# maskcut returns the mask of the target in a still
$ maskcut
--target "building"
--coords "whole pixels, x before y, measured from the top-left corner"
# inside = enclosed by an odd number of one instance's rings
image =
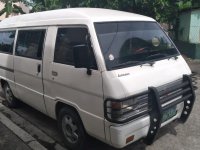
[[[24,12],[28,13],[29,12],[29,8],[24,5],[23,3],[19,2],[18,3],[14,3],[19,6],[23,9]],[[5,4],[1,2],[0,3],[0,10],[2,10],[3,9]],[[0,21],[4,19],[5,18],[5,14],[4,13],[1,17],[0,15]],[[17,14],[13,14],[10,16],[19,15]]]
[[[194,59],[200,59],[200,8],[194,8],[196,9],[185,10],[181,12],[179,19],[179,23],[178,38],[177,46],[178,46],[181,52]]]
[[[195,43],[196,44],[200,43],[200,7],[199,9],[191,10],[184,12],[181,13],[180,17],[179,34],[179,40],[184,41],[191,43]]]

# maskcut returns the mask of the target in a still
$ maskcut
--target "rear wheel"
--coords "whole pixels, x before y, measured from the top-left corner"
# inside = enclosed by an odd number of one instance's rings
[[[80,118],[76,112],[76,111],[73,110],[67,107],[64,108],[63,107],[59,113],[58,120],[58,125],[62,135],[63,135],[65,142],[66,146],[71,149],[74,150],[85,150],[86,148],[87,136],[84,129],[82,122]]]
[[[5,97],[5,101],[4,101],[6,106],[10,107],[11,108],[16,108],[18,105],[18,101],[13,94],[11,89],[9,85],[7,84],[9,83],[5,83],[3,86],[4,95]]]

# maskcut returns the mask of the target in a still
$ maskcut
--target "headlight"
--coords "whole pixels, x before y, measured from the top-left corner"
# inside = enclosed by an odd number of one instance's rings
[[[144,93],[133,97],[121,100],[119,100],[109,99],[105,101],[105,116],[108,121],[115,123],[124,123],[137,118],[145,115],[148,114],[149,110],[148,101],[148,93]]]

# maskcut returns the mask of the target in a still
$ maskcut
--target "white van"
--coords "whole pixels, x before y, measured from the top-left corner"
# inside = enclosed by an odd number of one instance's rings
[[[16,107],[18,99],[49,116],[58,120],[58,124],[67,146],[72,149],[83,149],[86,144],[87,135],[92,136],[116,148],[122,148],[140,139],[144,138],[147,144],[151,144],[160,128],[177,119],[185,122],[189,116],[192,109],[195,97],[190,77],[191,71],[173,43],[154,19],[140,15],[118,11],[104,9],[82,8],[74,8],[29,14],[13,17],[3,20],[0,24],[0,77],[1,85],[5,93],[6,104],[11,107]]]

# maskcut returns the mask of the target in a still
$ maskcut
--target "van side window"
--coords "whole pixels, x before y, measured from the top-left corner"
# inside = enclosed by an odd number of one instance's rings
[[[3,32],[0,32],[0,51],[1,53],[5,53],[12,54],[13,50],[13,46],[15,37],[15,31],[7,31]]]
[[[16,55],[19,56],[26,57],[30,58],[37,59],[41,60],[42,58],[43,47],[45,34],[46,31],[44,30],[23,30],[18,32],[18,36],[16,50]]]
[[[64,64],[70,65],[74,65],[73,51],[73,47],[79,45],[85,45],[87,44],[86,39],[87,34],[88,36],[88,32],[87,28],[74,28],[70,27],[68,28],[59,28],[58,30],[56,42],[55,48],[54,61],[54,62]],[[94,61],[95,67],[92,68],[97,69],[96,64],[95,58]],[[93,54],[92,56],[94,56]]]

